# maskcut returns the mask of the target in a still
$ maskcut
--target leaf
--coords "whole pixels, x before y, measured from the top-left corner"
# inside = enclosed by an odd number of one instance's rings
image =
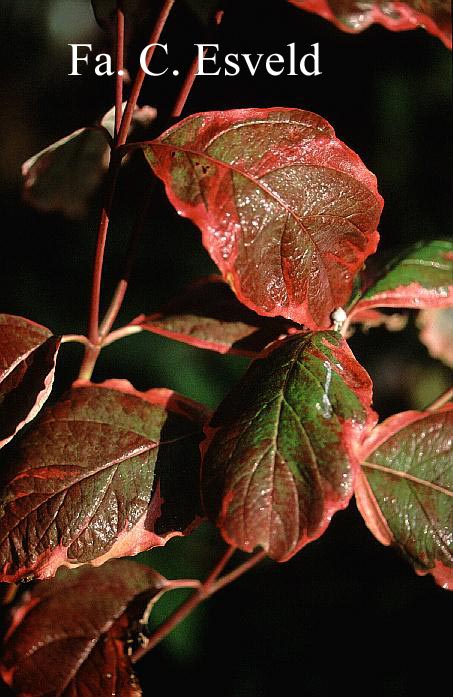
[[[400,31],[414,29],[422,27],[435,36],[441,39],[449,49],[452,45],[451,20],[451,4],[446,0],[410,0],[405,2],[382,0],[366,0],[365,2],[357,0],[290,0],[291,3],[302,9],[319,15],[330,21],[344,31],[354,33],[361,32],[372,24],[377,23],[392,31]]]
[[[354,277],[368,255],[375,251],[378,240],[377,226],[383,202],[377,191],[375,178],[365,167],[358,156],[337,139],[332,128],[324,119],[309,112],[295,109],[272,108],[201,113],[186,118],[144,147],[145,154],[155,173],[164,181],[168,197],[179,213],[192,219],[202,230],[204,245],[241,302],[262,316],[282,316],[311,328],[326,328],[330,326],[330,312],[346,302],[351,292]]]
[[[383,326],[389,331],[393,332],[402,330],[407,326],[408,316],[399,313],[387,314],[379,310],[373,309],[366,309],[352,314],[352,323],[356,324],[360,324],[363,332],[366,333],[371,329]]]
[[[335,511],[347,505],[352,493],[352,481],[356,466],[352,446],[366,423],[375,421],[370,409],[372,385],[369,376],[354,358],[346,343],[338,333],[330,331],[295,336],[283,341],[265,357],[255,361],[237,387],[224,401],[211,421],[202,467],[202,497],[207,515],[219,526],[226,541],[249,553],[259,545],[274,559],[285,562],[302,547],[322,534]]]
[[[77,385],[54,406],[46,410],[34,427],[10,455],[0,499],[3,514],[0,520],[0,580],[15,581],[31,574],[39,578],[51,577],[60,565],[73,566],[87,561],[98,565],[110,558],[132,555],[157,545],[163,545],[171,537],[189,532],[199,520],[199,445],[205,413],[200,406],[168,390],[153,390],[143,393],[136,391],[127,381],[114,380],[98,385],[84,383]]]
[[[453,403],[436,412],[404,412],[391,417],[375,428],[365,440],[359,452],[363,475],[357,478],[355,492],[358,505],[368,527],[381,543],[396,545],[413,564],[418,574],[432,573],[438,584],[449,589],[453,588]]]
[[[75,570],[61,569],[55,578],[38,584],[25,592],[11,614],[4,638],[0,667],[0,675],[19,697],[121,697],[138,697],[142,694],[133,672],[128,647],[146,622],[152,606],[170,583],[152,569],[132,561],[114,559],[100,568],[85,566]]]
[[[421,311],[417,319],[417,325],[420,329],[419,339],[427,347],[429,352],[432,357],[437,358],[444,362],[447,366],[453,368],[453,307],[447,308],[433,308]]]
[[[25,318],[6,314],[0,314],[0,448],[10,441],[19,430],[36,416],[51,392],[55,370],[55,363],[60,343],[60,339],[52,335],[48,329]]]
[[[412,245],[383,265],[377,260],[364,272],[362,280],[362,296],[350,313],[351,320],[359,312],[376,307],[396,307],[416,309],[453,306],[453,240],[421,242]]]
[[[87,214],[91,198],[100,184],[108,168],[110,155],[109,138],[113,138],[114,124],[114,107],[104,115],[99,126],[79,129],[57,141],[27,160],[22,166],[22,173],[24,180],[24,200],[29,204],[44,212],[60,212],[70,218],[81,218]],[[156,117],[156,110],[151,107],[146,106],[134,112],[133,126],[145,126]]]
[[[145,330],[201,348],[208,349],[222,353],[231,353],[248,356],[254,356],[259,353],[272,341],[296,329],[291,323],[280,318],[263,318],[247,308],[239,302],[230,288],[219,276],[212,275],[198,281],[187,288],[183,295],[169,302],[160,313],[137,318],[132,324],[137,324]]]

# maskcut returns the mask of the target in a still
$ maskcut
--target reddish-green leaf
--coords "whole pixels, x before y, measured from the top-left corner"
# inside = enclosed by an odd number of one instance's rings
[[[168,197],[179,213],[192,219],[201,229],[205,246],[242,303],[261,315],[282,316],[312,328],[330,327],[330,312],[345,303],[351,293],[354,276],[368,256],[376,249],[378,234],[376,230],[383,202],[377,191],[375,178],[365,167],[358,156],[337,139],[331,126],[319,116],[302,110],[274,108],[202,113],[186,118],[145,147],[145,154],[153,170],[165,183]]]
[[[451,4],[446,0],[407,0],[403,2],[390,0],[366,0],[365,2],[357,0],[290,0],[291,3],[303,9],[317,14],[332,22],[339,28],[347,32],[356,33],[364,30],[374,23],[381,24],[387,29],[394,31],[400,31],[414,29],[422,27],[435,36],[441,39],[447,47],[451,48],[452,44],[451,19]]]
[[[238,301],[228,284],[218,276],[212,275],[189,286],[181,296],[169,302],[161,312],[137,318],[133,323],[139,325],[145,330],[201,348],[208,349],[222,353],[233,353],[248,356],[253,356],[262,351],[266,345],[280,336],[296,330],[295,326],[286,320],[279,318],[263,318],[247,308]]]
[[[110,150],[109,137],[113,137],[114,125],[114,107],[104,115],[99,126],[79,129],[47,147],[26,161],[22,166],[22,173],[24,180],[24,198],[26,202],[42,211],[60,212],[71,218],[79,218],[87,214],[91,198],[101,182],[108,167]],[[145,126],[156,117],[156,111],[151,107],[146,106],[135,111],[131,128],[137,126]]]
[[[417,325],[420,329],[419,339],[427,347],[429,352],[432,357],[437,358],[444,362],[447,366],[453,368],[453,306],[446,308],[434,308],[423,310],[419,313],[417,320]]]
[[[48,397],[52,388],[55,369],[55,363],[61,339],[53,336],[48,329],[27,319],[12,315],[0,314],[0,448],[10,441],[23,426],[35,417]]]
[[[362,475],[357,477],[355,492],[359,508],[370,530],[384,544],[395,544],[414,565],[418,574],[432,573],[437,583],[448,589],[453,588],[453,403],[436,412],[404,412],[391,417],[375,428],[365,440],[358,455],[362,463]]]
[[[199,445],[205,413],[200,406],[167,390],[153,390],[143,393],[137,392],[127,381],[113,380],[102,385],[84,384],[75,387],[53,407],[47,409],[34,427],[10,455],[0,499],[3,514],[0,520],[0,580],[13,581],[32,574],[39,578],[51,576],[60,565],[74,565],[90,561],[98,565],[112,557],[132,555],[156,545],[163,545],[170,537],[188,532],[199,519]]]
[[[11,613],[4,637],[0,665],[0,675],[19,697],[138,697],[143,694],[133,674],[129,648],[140,632],[152,607],[169,583],[155,571],[136,562],[112,560],[100,568],[85,566],[75,570],[61,569],[55,579],[42,582],[23,594]]]
[[[365,424],[374,420],[371,410],[371,381],[364,369],[358,364],[344,340],[335,332],[298,334],[281,342],[265,357],[255,361],[235,390],[227,397],[214,416],[207,434],[209,439],[202,466],[202,497],[207,514],[219,527],[228,542],[248,552],[261,545],[272,558],[282,561],[289,559],[304,545],[322,534],[335,511],[346,506],[352,494],[352,482],[356,464],[353,454],[353,445]]]
[[[453,306],[453,240],[440,240],[442,241],[419,242],[406,249],[385,264],[380,264],[379,259],[375,260],[363,274],[361,298],[353,308],[349,317],[353,318],[357,313],[376,307],[399,307],[416,309]]]

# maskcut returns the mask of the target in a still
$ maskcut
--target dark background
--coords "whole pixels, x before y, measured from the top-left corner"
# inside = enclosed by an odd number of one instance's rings
[[[157,684],[171,693],[184,688],[221,697],[259,697],[295,689],[298,695],[323,695],[342,689],[393,696],[410,694],[425,678],[431,690],[451,684],[451,596],[428,577],[421,578],[394,552],[374,541],[352,503],[348,510],[337,514],[325,535],[284,565],[267,562],[200,609],[137,668],[146,695],[154,694]],[[421,30],[394,34],[376,26],[357,36],[343,33],[319,17],[301,11],[282,0],[231,1],[218,37],[223,53],[287,53],[286,44],[295,41],[299,56],[319,41],[322,76],[271,77],[262,70],[255,76],[198,78],[185,112],[243,107],[289,106],[318,112],[334,126],[338,136],[356,151],[377,177],[385,205],[380,228],[383,250],[413,240],[451,235],[451,54],[440,41]],[[1,0],[1,189],[0,311],[27,316],[59,333],[85,332],[99,195],[95,197],[90,214],[84,220],[68,220],[57,214],[43,215],[21,204],[20,164],[32,154],[76,128],[93,122],[113,104],[113,81],[94,77],[93,64],[80,78],[70,77],[70,43],[94,43],[93,53],[108,49],[105,36],[95,25],[88,0],[46,0],[30,3]],[[93,378],[126,377],[139,389],[165,385],[215,407],[247,364],[243,359],[221,357],[147,334],[114,344],[103,352]],[[164,198],[159,185],[120,322],[156,309],[189,281],[215,269],[200,244],[199,233],[189,221],[179,218]],[[406,408],[422,408],[447,386],[451,376],[418,342],[413,316],[401,335],[378,330],[352,337],[351,347],[375,380],[375,407],[383,417]],[[121,175],[109,237],[103,297],[107,303],[119,274],[132,219],[152,176],[138,155]],[[186,540],[176,540],[141,557],[172,577],[204,574],[223,549],[208,524]],[[162,40],[169,41],[172,65],[183,74],[193,55],[193,43],[204,41],[205,2],[177,0]],[[156,106],[164,120],[182,79],[171,76],[146,80],[140,102]],[[82,352],[78,345],[64,345],[60,355],[54,399],[77,374]],[[147,43],[148,24],[142,21],[132,43],[128,65],[133,75],[138,51]],[[172,597],[156,608],[155,622],[180,598]]]

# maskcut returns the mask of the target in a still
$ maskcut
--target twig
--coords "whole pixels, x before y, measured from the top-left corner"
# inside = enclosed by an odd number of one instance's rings
[[[157,629],[151,636],[146,644],[138,649],[132,656],[132,662],[135,663],[155,647],[159,643],[183,620],[201,603],[206,599],[253,567],[263,559],[266,553],[263,551],[256,553],[245,562],[216,582],[216,580],[235,550],[235,547],[229,547],[217,564],[197,590],[161,625]]]
[[[122,0],[118,0],[117,5],[117,20],[116,43],[116,69],[115,92],[115,138],[118,137],[122,116],[123,87],[124,63],[124,37],[125,21],[123,9],[123,4]]]
[[[435,411],[439,409],[448,403],[448,402],[453,400],[453,387],[449,388],[433,402],[433,403],[426,407],[426,411]]]

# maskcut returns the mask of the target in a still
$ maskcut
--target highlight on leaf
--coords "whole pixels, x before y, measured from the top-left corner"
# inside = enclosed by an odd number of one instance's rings
[[[372,388],[370,377],[355,359],[346,343],[336,331],[297,334],[276,344],[266,357],[257,359],[240,382],[215,413],[206,432],[208,440],[201,445],[204,452],[202,467],[202,499],[207,514],[219,527],[226,541],[249,553],[260,546],[274,559],[285,562],[307,543],[319,537],[325,530],[334,512],[347,506],[352,493],[352,484],[357,464],[354,454],[354,446],[364,427],[376,422],[371,408]]]
[[[59,349],[60,339],[56,337],[45,327],[25,318],[6,314],[0,314],[0,448],[7,444],[23,426],[34,418],[41,408],[51,392],[54,378],[56,357]]]
[[[355,493],[358,507],[368,527],[380,542],[397,546],[405,557],[413,564],[417,573],[422,574],[431,573],[438,584],[447,589],[453,589],[453,453],[453,403],[435,412],[404,412],[391,417],[376,427],[366,438],[360,448],[361,474],[356,478]]]
[[[22,174],[24,181],[23,197],[26,202],[44,212],[59,212],[70,218],[81,218],[87,214],[91,198],[101,183],[109,165],[110,143],[114,133],[114,107],[103,116],[98,126],[81,128],[50,145],[26,161],[22,166]],[[130,132],[138,126],[146,128],[156,116],[156,110],[148,106],[135,109]]]
[[[271,342],[283,335],[297,331],[301,327],[281,318],[269,318],[260,316],[240,303],[227,283],[220,276],[212,275],[198,281],[190,286],[178,297],[169,302],[160,312],[146,316],[142,315],[131,323],[146,330],[190,345],[223,353],[230,353],[248,356],[256,356]]]
[[[259,314],[267,316],[281,316],[313,329],[330,327],[330,312],[345,304],[351,294],[354,277],[368,256],[375,251],[378,240],[377,227],[382,207],[382,199],[377,190],[375,177],[365,167],[360,158],[337,138],[331,126],[318,115],[297,109],[273,108],[208,112],[190,116],[168,130],[155,140],[143,145],[149,164],[165,184],[168,197],[179,213],[192,219],[200,228],[204,245],[241,302]]]
[[[98,566],[110,558],[133,555],[157,545],[162,545],[173,536],[187,534],[201,519],[199,496],[199,444],[207,414],[201,406],[168,390],[156,389],[140,393],[125,380],[112,380],[100,385],[88,383],[77,384],[53,406],[47,409],[34,426],[8,455],[0,498],[3,514],[0,520],[0,580],[13,582],[30,575],[40,578],[52,576],[60,565],[74,566],[88,561]]]
[[[363,2],[356,0],[288,0],[293,4],[302,9],[317,14],[330,21],[343,31],[357,33],[366,29],[372,24],[377,23],[392,31],[400,31],[416,29],[422,27],[435,36],[441,39],[448,48],[452,48],[451,13],[451,4],[446,0],[408,0],[404,2],[388,0],[367,0]]]
[[[361,296],[350,312],[350,321],[355,321],[357,314],[372,308],[383,307],[419,309],[453,306],[453,240],[446,239],[421,242],[417,242],[396,255],[392,255],[389,261],[383,263],[379,258],[372,260],[362,275],[362,283]]]
[[[112,560],[98,569],[85,565],[75,570],[60,569],[55,578],[38,584],[25,591],[10,613],[3,638],[0,662],[0,676],[18,697],[68,697],[76,695],[139,697],[142,693],[132,670],[131,653],[146,624],[152,607],[164,591],[171,587],[171,583],[149,567],[127,560]]]

